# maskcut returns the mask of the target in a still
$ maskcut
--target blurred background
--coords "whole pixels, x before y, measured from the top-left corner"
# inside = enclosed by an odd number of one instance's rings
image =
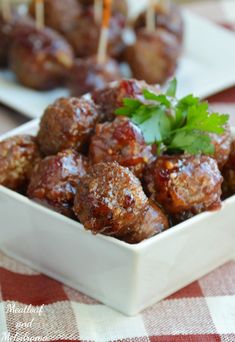
[[[173,0],[178,3],[182,3],[197,2],[203,2],[206,0]],[[12,2],[18,4],[28,2],[31,0],[12,0]],[[2,1],[4,0],[0,0],[0,4]],[[220,1],[218,0],[212,0],[215,1]]]

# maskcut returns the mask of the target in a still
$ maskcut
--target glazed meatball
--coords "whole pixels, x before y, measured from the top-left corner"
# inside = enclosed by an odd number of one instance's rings
[[[126,0],[113,0],[112,3],[112,12],[115,16],[115,14],[120,14],[126,18],[127,18],[128,14],[128,5]]]
[[[76,26],[71,30],[66,33],[66,37],[74,49],[77,57],[83,58],[92,56],[96,55],[98,50],[98,46],[100,35],[101,24],[95,22],[93,8],[89,7],[88,9],[84,11],[80,17],[78,18]],[[123,38],[123,30],[125,26],[125,23],[122,15],[117,14],[111,17],[109,31],[108,53],[111,57],[116,58],[120,56],[124,50],[125,46]]]
[[[169,6],[163,3],[159,3],[155,5],[155,18],[156,28],[161,28],[176,36],[177,40],[182,44],[183,38],[184,25],[181,11],[178,5],[177,5],[170,1]],[[144,12],[145,13],[141,13],[134,23],[134,27],[136,31],[137,31],[142,28],[146,27],[146,13]]]
[[[76,25],[78,16],[81,14],[81,7],[77,0],[44,0],[45,25],[63,34],[68,31],[72,29]],[[30,5],[29,12],[35,18],[35,6],[36,0],[32,0]]]
[[[119,13],[123,15],[123,16],[127,16],[128,14],[128,8],[127,1],[125,0],[113,0],[112,3],[112,11],[115,15],[115,13]],[[94,0],[79,0],[79,4],[80,3],[84,6],[92,6],[94,4]]]
[[[144,102],[143,91],[145,88],[152,92],[158,94],[160,93],[160,88],[157,86],[149,86],[146,82],[142,81],[138,81],[133,79],[128,80],[122,80],[114,84],[110,85],[106,88],[102,90],[97,90],[92,93],[92,97],[95,103],[99,106],[100,110],[100,121],[109,121],[113,120],[116,116],[115,115],[115,110],[123,106],[123,98],[135,98],[140,100]]]
[[[176,222],[180,222],[184,218],[188,218],[203,211],[215,209],[219,208],[221,204],[220,198],[221,194],[221,185],[223,179],[219,171],[216,161],[210,157],[202,155],[192,156],[181,155],[177,156],[162,156],[158,158],[148,166],[145,175],[145,180],[149,193],[156,202],[163,206],[168,213],[171,214]]]
[[[120,71],[119,65],[114,59],[108,58],[106,62],[102,64],[97,64],[97,58],[98,57],[94,56],[87,59],[80,59],[76,60],[70,74],[69,80],[69,84],[70,92],[72,96],[80,96],[96,89],[104,89],[111,82],[122,78]]]
[[[20,16],[15,13],[12,13],[12,17],[10,22],[6,22],[0,14],[0,67],[6,67],[8,63],[9,53],[11,46],[15,36],[17,36],[22,30],[27,29],[29,28],[27,27],[33,27],[34,23],[27,17]]]
[[[148,199],[144,193],[139,180],[133,175],[129,169],[121,166],[115,162],[109,163],[100,163],[91,167],[88,172],[78,184],[77,192],[75,197],[74,208],[75,215],[86,228],[94,233],[101,233],[119,238],[127,234],[135,233],[138,223],[142,221],[148,207]]]
[[[128,16],[128,5],[126,0],[114,0],[112,3],[113,14],[114,13],[119,13],[126,17]]]
[[[92,6],[94,4],[94,0],[78,0],[79,4],[80,4],[85,7],[90,6]]]
[[[73,150],[69,149],[61,152],[54,156],[47,157],[40,162],[33,171],[27,192],[28,197],[66,216],[73,217],[73,211],[72,209],[77,183],[81,177],[85,175],[87,166],[87,162],[85,158]]]
[[[136,229],[134,233],[128,233],[124,236],[121,237],[121,240],[131,244],[135,244],[140,242],[155,235],[160,233],[165,230],[169,228],[169,222],[167,217],[161,209],[150,199],[149,202],[148,209],[145,215],[144,216],[143,221],[136,226]]]
[[[230,128],[229,124],[225,126],[225,131],[222,135],[214,134],[210,134],[211,139],[215,149],[214,156],[213,156],[216,160],[218,164],[219,169],[222,170],[224,165],[225,165],[229,158],[231,147],[232,137]]]
[[[15,38],[10,52],[10,66],[12,70],[21,84],[27,87],[39,90],[47,90],[63,84],[71,67],[72,67],[74,59],[73,51],[69,44],[60,36],[55,32],[50,29],[39,30],[35,28],[30,28],[29,30],[25,30]]]
[[[0,67],[4,67],[7,65],[8,57],[9,50],[11,42],[11,34],[13,27],[14,23],[12,22],[14,21],[6,22],[1,15],[0,16]]]
[[[118,117],[112,122],[107,122],[96,126],[95,134],[92,136],[89,151],[89,158],[92,163],[98,163],[102,161],[116,161],[121,165],[129,168],[137,177],[141,178],[144,169],[147,163],[149,163],[153,157],[151,150],[151,146],[147,146],[142,133],[139,128],[135,125],[126,117]]]
[[[90,100],[83,98],[74,98],[60,98],[47,108],[42,118],[41,117],[40,128],[38,134],[38,140],[41,150],[44,155],[53,155],[64,149],[71,148],[81,151],[83,147],[88,141],[98,119],[98,113],[92,100]]]
[[[0,142],[0,184],[14,190],[18,191],[23,192],[27,186],[32,170],[33,166],[40,160],[39,148],[34,137],[27,135],[20,135],[12,137]]]
[[[231,196],[235,194],[235,139],[232,143],[231,148],[231,152],[228,160],[223,169],[222,174],[224,178],[224,181],[222,185],[223,197],[226,198]]]
[[[173,75],[176,69],[178,57],[180,52],[178,42],[174,35],[162,29],[158,29],[152,32],[149,32],[144,28],[137,32],[136,42],[132,45],[128,47],[126,54],[126,60],[128,61],[134,77],[139,80],[144,80],[150,84],[157,84],[155,83],[163,84],[167,79]]]

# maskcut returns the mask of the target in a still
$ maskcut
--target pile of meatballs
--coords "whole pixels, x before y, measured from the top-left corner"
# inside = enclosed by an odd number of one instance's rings
[[[226,126],[223,135],[210,134],[215,148],[214,156],[181,154],[165,155],[155,155],[156,148],[146,144],[141,130],[126,117],[115,115],[116,109],[122,106],[123,98],[135,98],[142,101],[144,88],[159,94],[159,87],[150,86],[144,82],[132,79],[120,81],[101,90],[97,90],[90,94],[79,97],[60,98],[47,108],[41,119],[37,136],[24,135],[12,137],[0,142],[0,184],[18,192],[41,204],[82,223],[86,229],[91,231],[95,234],[100,233],[120,239],[128,243],[138,243],[204,211],[220,209],[222,199],[235,194],[235,141],[232,142],[230,128]]]
[[[48,90],[56,87],[65,86],[69,88],[71,96],[80,96],[95,89],[104,89],[109,82],[122,80],[123,74],[120,64],[124,62],[129,64],[133,77],[140,80],[145,80],[151,84],[163,83],[174,73],[182,49],[183,37],[183,22],[180,10],[174,3],[165,7],[156,3],[155,9],[155,19],[156,29],[151,33],[146,28],[146,13],[142,13],[132,24],[128,20],[128,8],[126,0],[113,0],[112,12],[109,30],[109,36],[106,61],[101,64],[97,62],[97,52],[101,26],[101,22],[95,18],[94,7],[94,0],[45,0],[45,28],[40,29],[35,27],[35,0],[32,0],[27,17],[13,12],[11,16],[11,20],[6,22],[0,14],[0,67],[9,67],[14,73],[18,81],[24,86],[38,90]],[[128,26],[134,34],[135,38],[131,44],[127,43],[125,32]]]

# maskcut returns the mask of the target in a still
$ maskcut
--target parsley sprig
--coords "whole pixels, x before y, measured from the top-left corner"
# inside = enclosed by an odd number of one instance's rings
[[[214,146],[212,143],[210,133],[214,133],[220,135],[225,131],[224,127],[229,119],[229,115],[216,113],[211,113],[207,102],[203,102],[198,98],[190,94],[179,100],[176,97],[177,82],[175,78],[170,83],[165,93],[159,94],[155,94],[146,89],[143,92],[144,102],[138,99],[126,98],[123,101],[123,107],[116,110],[116,114],[129,117],[133,123],[140,127],[145,139],[146,143],[151,145],[156,144],[158,148],[158,153],[167,152],[186,152],[192,154],[197,154],[201,153],[210,155],[214,153]]]

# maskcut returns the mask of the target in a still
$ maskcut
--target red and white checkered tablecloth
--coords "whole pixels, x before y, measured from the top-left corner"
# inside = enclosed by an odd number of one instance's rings
[[[171,296],[163,301],[154,305],[135,317],[127,317],[62,284],[36,272],[0,253],[0,341],[53,341],[112,342],[116,341],[133,342],[220,342],[235,342],[235,261],[230,262]],[[208,15],[222,23],[235,28],[235,0],[219,2],[203,2],[197,7],[193,7],[197,12]],[[208,99],[213,107],[225,112],[234,114],[233,124],[235,124],[235,87]]]
[[[133,317],[127,317],[108,307],[99,303],[84,295],[43,275],[37,273],[0,253],[0,341],[25,341],[88,341],[103,342],[114,341],[137,342],[214,342],[212,341],[235,342],[235,262],[230,262],[171,296],[165,300],[150,307],[137,316]]]

